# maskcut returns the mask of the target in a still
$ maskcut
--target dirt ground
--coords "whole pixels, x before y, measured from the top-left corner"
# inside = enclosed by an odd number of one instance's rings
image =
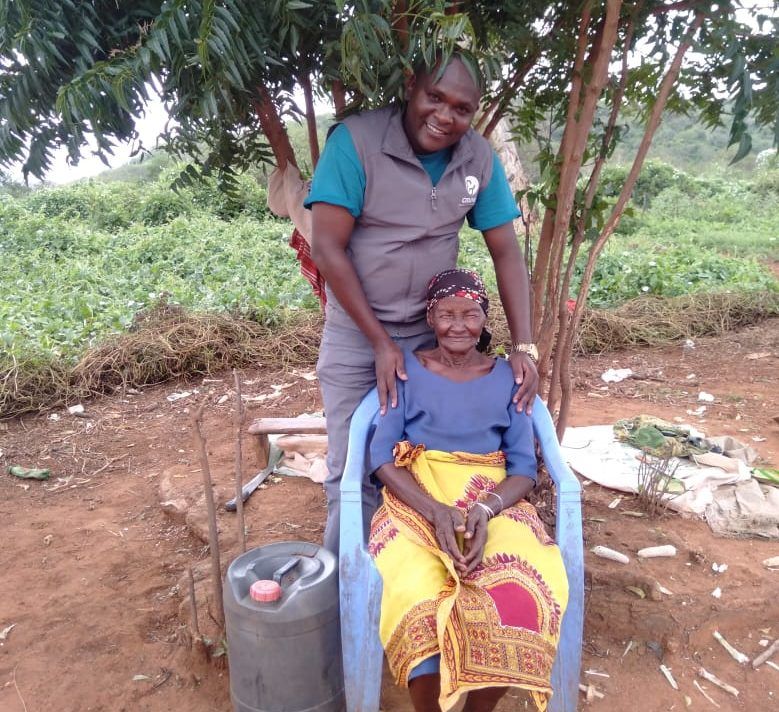
[[[3,712],[74,711],[221,712],[230,710],[228,672],[223,663],[207,661],[189,646],[186,569],[194,567],[203,618],[210,585],[202,512],[194,504],[187,521],[162,511],[161,498],[177,495],[195,502],[202,491],[202,475],[189,421],[198,400],[207,398],[204,427],[219,504],[232,496],[234,442],[230,373],[218,378],[166,384],[85,403],[85,418],[58,412],[0,422],[0,708]],[[711,636],[715,629],[751,658],[762,650],[758,641],[779,638],[779,572],[766,569],[760,561],[779,554],[779,541],[715,539],[704,522],[670,515],[655,521],[625,515],[638,507],[629,497],[610,510],[615,494],[592,484],[584,487],[587,593],[582,681],[593,683],[604,698],[580,705],[595,710],[779,710],[779,671],[765,665],[756,671],[736,663]],[[765,462],[779,466],[779,319],[741,332],[697,341],[692,351],[678,345],[577,359],[573,425],[606,423],[641,413],[692,421],[709,435],[731,434],[755,447]],[[281,478],[252,495],[245,508],[249,547],[286,539],[320,540],[325,515],[322,487],[302,478]],[[320,409],[317,384],[301,373],[279,372],[260,366],[243,374],[244,392],[252,397],[279,391],[279,396],[249,402],[250,416],[286,416]],[[679,556],[622,566],[593,557],[588,550],[600,543],[629,552],[661,542],[676,545]],[[237,552],[235,516],[218,507],[223,570]],[[737,699],[704,681],[711,703],[692,685],[700,665],[740,690]],[[8,465],[52,468],[50,481],[21,481],[5,473]],[[385,682],[384,710],[410,710],[405,692]],[[598,377],[608,367],[630,367],[640,377],[607,386]],[[673,593],[659,600],[641,599],[626,586],[650,586],[656,580]],[[702,389],[716,396],[703,417],[688,415]],[[246,445],[243,471],[258,470],[257,455]],[[661,661],[671,669],[680,689],[675,692],[659,671]],[[512,694],[501,703],[500,710],[525,709],[524,703]],[[168,395],[197,389],[197,393],[169,402]],[[721,575],[711,571],[712,562],[729,564]],[[710,594],[718,586],[723,592],[718,600]]]

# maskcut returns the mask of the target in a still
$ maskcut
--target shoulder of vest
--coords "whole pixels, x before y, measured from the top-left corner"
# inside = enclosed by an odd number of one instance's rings
[[[462,138],[461,141],[468,141],[470,144],[475,156],[482,158],[487,156],[491,161],[493,151],[492,147],[488,140],[472,128],[470,128]]]
[[[388,107],[360,112],[344,118],[342,121],[349,129],[354,139],[360,138],[365,135],[369,135],[372,137],[379,135],[383,135],[390,121],[398,110],[397,107],[389,106]]]

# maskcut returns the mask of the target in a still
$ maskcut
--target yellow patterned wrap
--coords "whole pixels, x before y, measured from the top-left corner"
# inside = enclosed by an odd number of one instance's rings
[[[567,578],[559,549],[548,536],[533,506],[523,500],[490,521],[483,562],[461,581],[450,558],[440,550],[429,522],[385,489],[384,503],[373,517],[369,547],[384,583],[379,633],[397,683],[405,685],[412,668],[433,654],[440,654],[441,694],[439,702],[444,712],[451,709],[462,695],[473,689],[509,686],[528,690],[539,711],[545,711],[551,694],[550,677],[568,594]],[[498,452],[485,455],[428,451],[423,446],[402,442],[395,445],[395,465],[408,468],[420,486],[435,499],[468,512],[477,500],[482,499],[506,477],[504,455]]]

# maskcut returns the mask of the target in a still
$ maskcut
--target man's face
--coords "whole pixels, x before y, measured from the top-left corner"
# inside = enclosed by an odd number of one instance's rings
[[[420,154],[431,153],[453,146],[467,131],[478,107],[480,92],[469,72],[460,60],[455,58],[450,61],[440,78],[436,81],[437,69],[412,76],[407,83],[407,103],[403,123],[405,132],[415,153]]]

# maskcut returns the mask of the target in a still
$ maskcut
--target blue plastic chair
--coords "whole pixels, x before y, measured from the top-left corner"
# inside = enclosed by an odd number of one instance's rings
[[[367,394],[354,413],[350,429],[347,460],[341,486],[339,587],[342,643],[347,712],[379,712],[383,651],[378,635],[382,582],[368,551],[363,536],[362,483],[366,472],[367,445],[378,415],[378,397],[375,389]],[[563,619],[560,642],[552,673],[553,696],[549,708],[550,712],[575,712],[578,704],[583,625],[584,581],[581,505],[581,486],[562,458],[553,422],[543,401],[537,396],[532,415],[533,426],[547,469],[556,487],[556,540],[562,552],[569,583],[569,602]]]

